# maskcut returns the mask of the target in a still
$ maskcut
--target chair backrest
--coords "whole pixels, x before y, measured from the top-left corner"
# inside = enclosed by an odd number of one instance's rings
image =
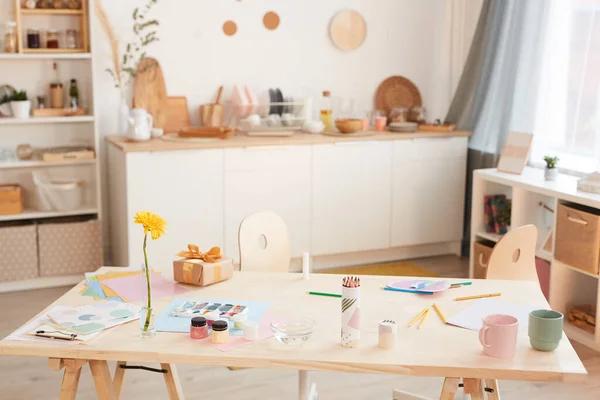
[[[245,218],[240,225],[239,232],[240,270],[247,271],[278,272],[288,272],[290,261],[290,244],[287,226],[280,216],[272,212],[267,211],[253,214]]]
[[[533,225],[527,225],[512,230],[507,233],[498,241],[493,250],[488,263],[487,274],[487,279],[514,280],[533,280],[538,281],[535,259],[537,236],[537,228]]]

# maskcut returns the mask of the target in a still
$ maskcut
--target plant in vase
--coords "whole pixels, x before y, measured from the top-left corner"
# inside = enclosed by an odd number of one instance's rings
[[[558,178],[559,172],[557,166],[559,159],[558,157],[552,157],[548,155],[544,157],[544,161],[546,162],[545,175],[545,180],[548,181],[554,181]]]
[[[11,107],[14,117],[20,119],[26,119],[30,117],[31,105],[31,101],[28,99],[26,91],[17,91],[11,98]]]
[[[167,222],[158,215],[146,211],[136,212],[134,219],[134,224],[141,224],[144,229],[143,250],[144,260],[143,273],[145,280],[146,300],[142,308],[140,318],[140,327],[141,329],[140,336],[144,338],[155,336],[154,318],[154,314],[152,306],[152,294],[151,275],[148,260],[146,247],[148,234],[150,234],[152,240],[156,240],[165,234]]]
[[[130,106],[128,99],[128,89],[131,83],[136,78],[138,64],[147,54],[146,49],[151,43],[159,41],[157,29],[159,25],[159,20],[148,18],[148,14],[159,0],[149,0],[145,6],[135,8],[132,14],[134,39],[130,42],[126,44],[125,49],[121,55],[119,42],[115,33],[101,4],[101,0],[95,0],[95,5],[96,13],[101,23],[103,29],[107,35],[110,43],[113,67],[105,69],[112,78],[115,86],[120,91],[119,120],[119,127],[120,133],[125,133],[128,128],[128,121]],[[155,64],[149,64],[144,71],[155,67]]]

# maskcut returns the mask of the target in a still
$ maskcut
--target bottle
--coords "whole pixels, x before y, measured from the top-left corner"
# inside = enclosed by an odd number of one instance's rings
[[[199,316],[191,319],[190,332],[190,337],[193,339],[202,339],[208,337],[208,329],[207,322],[206,318],[202,317],[203,316]]]
[[[13,21],[6,22],[6,27],[4,35],[4,44],[3,48],[5,53],[17,53],[17,45],[16,28],[17,24]]]
[[[79,107],[80,103],[79,102],[79,93],[76,79],[71,79],[71,83],[69,92],[70,100],[70,107],[75,109]]]
[[[229,338],[228,322],[225,320],[215,320],[212,325],[212,330],[211,339],[213,344],[224,344],[228,342]]]
[[[64,89],[63,85],[60,80],[59,76],[57,63],[55,62],[53,65],[54,74],[55,76],[54,80],[50,84],[50,104],[51,108],[64,108]]]
[[[324,130],[327,131],[332,131],[333,129],[332,103],[331,102],[330,91],[323,91],[322,95],[323,95],[322,103],[320,111],[320,117],[325,127]]]

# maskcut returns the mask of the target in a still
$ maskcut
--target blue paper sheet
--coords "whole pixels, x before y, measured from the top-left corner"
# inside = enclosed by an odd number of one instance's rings
[[[173,317],[171,314],[177,307],[187,301],[203,301],[215,303],[228,304],[243,305],[248,307],[247,317],[250,320],[260,323],[270,304],[266,302],[240,301],[228,299],[184,298],[177,298],[172,300],[170,304],[159,314],[156,320],[155,325],[157,331],[166,332],[176,332],[189,333],[190,329],[190,322],[191,318],[179,317]],[[230,335],[235,336],[239,336],[243,335],[243,330],[230,329]]]
[[[96,299],[105,299],[113,301],[124,302],[120,297],[107,297],[102,288],[101,283],[97,279],[97,273],[85,273],[86,280],[86,284],[89,288],[81,295],[86,296],[92,296]]]

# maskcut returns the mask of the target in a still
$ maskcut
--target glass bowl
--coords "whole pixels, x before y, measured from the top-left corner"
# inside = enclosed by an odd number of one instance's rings
[[[277,340],[286,345],[297,345],[306,341],[312,334],[316,325],[315,321],[309,318],[299,317],[301,318],[293,317],[288,318],[280,318],[272,320],[270,324],[273,333]]]

